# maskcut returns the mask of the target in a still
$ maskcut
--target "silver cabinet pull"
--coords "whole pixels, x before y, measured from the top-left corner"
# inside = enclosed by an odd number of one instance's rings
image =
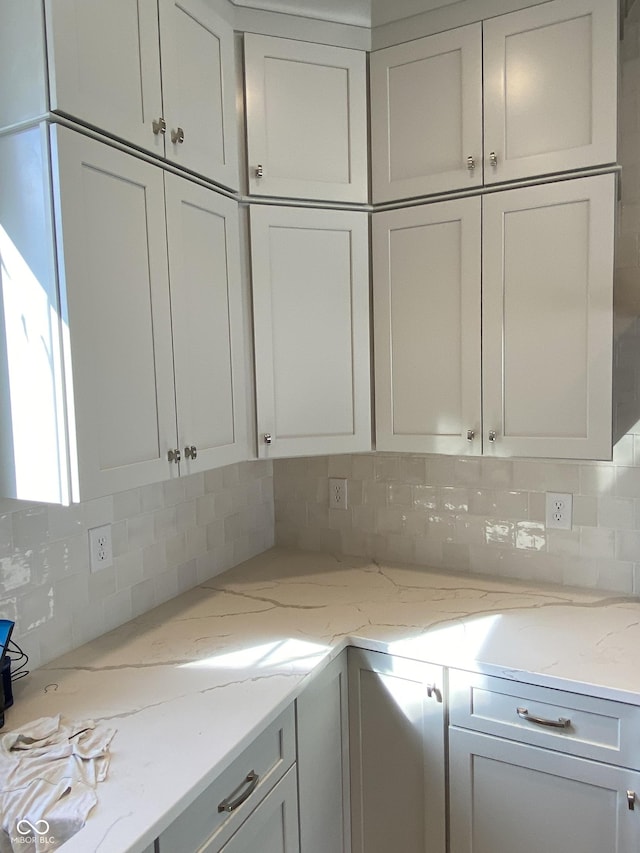
[[[181,453],[179,449],[170,449],[168,452],[168,460],[171,464],[171,462],[178,464],[181,460]]]
[[[535,716],[529,714],[528,709],[521,707],[517,707],[517,713],[520,718],[538,725],[548,727],[566,729],[570,727],[571,723],[570,719],[561,717],[556,720],[553,720]]]
[[[265,444],[270,445],[272,444],[272,435],[269,433],[265,433],[263,437],[264,439]]]
[[[256,178],[262,178],[263,176],[263,166],[260,164],[256,166],[255,173]]]
[[[634,791],[628,789],[627,794],[628,809],[632,811],[635,810],[635,803],[636,795]]]
[[[253,770],[251,770],[241,784],[226,798],[219,803],[218,808],[218,812],[231,812],[238,808],[242,803],[246,801],[251,794],[255,789],[259,780],[259,775]],[[238,794],[246,785],[249,785],[242,793]]]
[[[152,128],[154,135],[165,134],[166,132],[166,121],[161,117],[158,119],[152,121]]]
[[[437,702],[442,703],[442,694],[438,687],[434,684],[429,684],[431,685],[426,685],[427,697],[430,698],[435,698]]]
[[[467,441],[471,442],[474,440],[475,436],[475,431],[471,429],[469,429],[468,431],[467,429],[466,437]]]
[[[491,166],[493,167],[497,167],[498,163],[497,155],[496,152],[492,151],[489,155],[489,161]]]
[[[186,446],[184,452],[185,452],[185,456],[188,460],[190,458],[194,460],[197,458],[197,447],[193,445],[191,446]]]
[[[491,442],[495,442],[496,440],[497,435],[495,430],[490,430],[488,434],[488,440]]]
[[[476,165],[475,160],[473,156],[468,156],[466,162],[467,168],[470,172],[471,171],[475,170]]]
[[[174,145],[178,143],[180,144],[184,142],[184,131],[180,126],[175,130],[171,130],[171,141]]]

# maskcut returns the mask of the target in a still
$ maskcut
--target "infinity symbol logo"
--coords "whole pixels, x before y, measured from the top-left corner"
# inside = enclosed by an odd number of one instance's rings
[[[23,835],[28,835],[32,834],[41,836],[45,835],[49,832],[50,826],[46,820],[42,819],[33,823],[27,819],[21,819],[16,826],[17,832]]]

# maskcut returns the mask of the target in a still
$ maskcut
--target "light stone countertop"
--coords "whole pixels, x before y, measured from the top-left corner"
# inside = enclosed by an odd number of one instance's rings
[[[599,592],[526,584],[491,578],[375,563],[360,559],[273,549],[38,669],[16,687],[16,704],[7,712],[4,732],[38,717],[60,713],[74,719],[93,718],[117,727],[108,779],[97,787],[99,801],[83,829],[61,848],[66,853],[139,853],[302,691],[311,674],[350,645],[640,705],[640,601]]]

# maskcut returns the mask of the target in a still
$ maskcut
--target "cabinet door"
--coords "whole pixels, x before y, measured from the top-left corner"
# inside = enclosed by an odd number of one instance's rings
[[[445,768],[443,695],[444,691],[442,668],[393,656],[349,648],[349,686],[352,799],[352,837],[353,853],[386,853],[396,850],[406,853],[445,853]]]
[[[367,213],[263,206],[251,208],[251,254],[252,258],[258,443],[260,457],[302,456],[371,450],[369,331],[368,229]]]
[[[250,816],[231,839],[222,849],[221,853],[296,853],[301,853],[298,834],[298,816],[296,770],[294,765]],[[198,853],[215,853],[215,848],[206,846]]]
[[[632,853],[640,848],[640,810],[629,808],[627,791],[639,791],[640,774],[630,771],[472,732],[451,728],[449,734],[450,830],[451,853],[492,853],[515,850],[519,853],[539,853],[543,851],[563,851],[567,853]]]
[[[241,294],[237,203],[182,178],[165,173],[165,185],[177,411],[178,415],[178,446],[182,451],[181,473],[191,473],[238,461],[247,456],[244,402],[244,348]]]
[[[485,183],[490,183],[616,162],[617,6],[616,0],[554,0],[534,7],[490,19],[484,23],[484,61]]]
[[[350,853],[350,799],[349,792],[347,664],[347,655],[345,651],[331,663],[304,691],[297,700],[298,773],[301,849],[306,853]]]
[[[245,71],[249,188],[250,194],[361,202],[367,202],[366,53],[360,51],[277,38],[246,34],[245,39]]]
[[[70,350],[73,394],[68,403],[76,413],[69,440],[77,442],[80,494],[86,499],[169,478],[171,468],[167,460],[167,450],[175,445],[176,429],[162,170],[129,155],[62,127],[52,128],[55,200],[62,301],[63,336]]]
[[[374,203],[482,185],[482,37],[480,23],[468,26],[371,53],[370,70],[371,86],[372,170]]]
[[[613,236],[614,232],[615,175],[602,176],[490,194],[483,199],[483,354],[484,452],[492,455],[599,459],[611,458]]]
[[[479,198],[469,198],[375,214],[373,220],[374,319],[376,402],[376,446],[378,450],[462,454],[481,452],[481,203]]]
[[[233,55],[233,32],[231,26],[217,15],[206,0],[159,0],[164,114],[167,123],[166,138],[166,157],[178,164],[232,188],[238,187],[235,99],[235,69]]]
[[[162,110],[157,9],[156,0],[45,0],[51,109],[69,115],[143,148],[164,155],[164,141],[161,134],[154,134],[152,122],[162,116]]]

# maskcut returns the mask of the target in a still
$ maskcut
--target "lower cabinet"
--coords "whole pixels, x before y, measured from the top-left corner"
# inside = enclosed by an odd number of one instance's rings
[[[347,670],[347,655],[345,651],[324,669],[304,691],[297,700],[297,766],[299,789],[299,810],[301,852],[306,853],[351,853],[350,828],[349,760]]]
[[[378,653],[349,648],[349,679],[353,853],[444,853],[446,844],[444,670],[440,667]]]

